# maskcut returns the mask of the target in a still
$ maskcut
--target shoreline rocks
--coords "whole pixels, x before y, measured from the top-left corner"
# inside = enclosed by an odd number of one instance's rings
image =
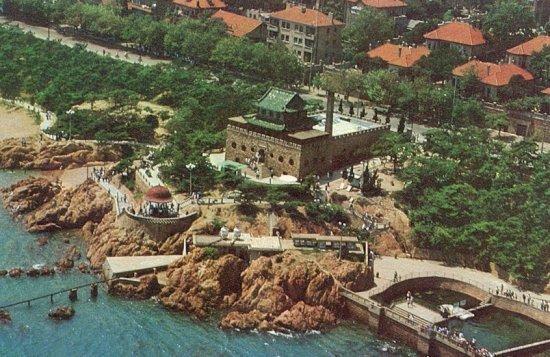
[[[54,308],[49,311],[48,315],[50,319],[61,321],[59,320],[66,320],[70,319],[74,316],[75,312],[75,311],[72,307],[68,306],[59,306],[61,307]]]
[[[8,324],[12,322],[11,316],[8,311],[4,310],[0,310],[0,324]]]
[[[88,163],[97,163],[112,162],[120,160],[122,156],[120,150],[116,149],[111,146],[100,146],[93,144],[71,141],[54,141],[47,138],[30,137],[24,139],[14,138],[0,141],[0,169],[19,169],[42,170],[55,170],[65,168],[74,168],[83,166]]]
[[[116,281],[109,286],[108,292],[111,294],[128,299],[145,300],[157,295],[161,290],[161,286],[159,285],[157,277],[154,275],[147,275],[141,277],[138,285],[133,285],[126,282],[120,281]]]

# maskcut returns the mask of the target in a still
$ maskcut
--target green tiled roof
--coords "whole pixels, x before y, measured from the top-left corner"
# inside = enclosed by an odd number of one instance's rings
[[[245,117],[246,122],[253,125],[267,129],[275,131],[282,131],[286,128],[284,124],[279,124],[260,119],[256,117]]]
[[[298,95],[297,93],[277,88],[271,88],[258,100],[257,106],[261,108],[276,112],[291,112],[296,110],[286,107],[291,102],[294,97]]]

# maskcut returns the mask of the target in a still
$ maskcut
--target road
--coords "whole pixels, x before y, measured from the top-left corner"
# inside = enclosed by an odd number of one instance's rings
[[[70,47],[73,47],[78,44],[85,44],[88,51],[101,54],[131,63],[137,63],[145,65],[153,65],[163,63],[169,63],[169,60],[158,59],[147,56],[142,56],[140,61],[140,56],[133,53],[129,53],[125,57],[123,51],[103,46],[93,43],[84,41],[80,41],[74,38],[59,33],[53,29],[48,30],[47,27],[31,25],[19,21],[9,20],[4,16],[0,16],[0,24],[9,24],[20,28],[25,31],[32,33],[35,37],[46,40],[48,39],[57,41]]]

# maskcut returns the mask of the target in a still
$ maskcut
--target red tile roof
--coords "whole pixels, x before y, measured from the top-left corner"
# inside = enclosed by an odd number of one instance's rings
[[[481,45],[486,43],[482,33],[480,30],[467,23],[459,22],[451,22],[440,26],[436,29],[423,35],[425,39],[437,40],[456,43],[470,46]]]
[[[375,8],[380,9],[390,8],[401,7],[406,7],[407,5],[404,1],[398,0],[361,0],[362,3],[366,6]]]
[[[228,6],[221,0],[173,0],[173,3],[182,6],[189,8],[198,9],[222,9]]]
[[[250,18],[222,10],[219,10],[210,18],[222,20],[226,25],[228,29],[228,33],[234,36],[238,37],[242,37],[253,31],[263,24],[261,21]]]
[[[550,87],[547,88],[541,91],[541,93],[545,94],[546,95],[550,96]]]
[[[386,43],[367,52],[367,56],[371,58],[379,57],[380,58],[391,65],[407,68],[412,67],[421,57],[429,55],[430,51],[426,46],[410,47],[406,46],[402,46]]]
[[[516,75],[521,76],[525,81],[533,80],[533,76],[528,72],[522,68],[513,64],[496,64],[477,60],[473,60],[455,68],[452,72],[455,76],[463,76],[473,70],[482,83],[493,86],[504,86],[509,84],[511,78]]]
[[[338,26],[342,26],[343,23],[317,10],[313,9],[306,8],[299,6],[293,6],[286,9],[276,12],[270,14],[271,18],[273,18],[306,25],[315,27]]]
[[[544,46],[550,46],[550,36],[545,35],[541,35],[534,38],[515,47],[508,49],[507,52],[514,55],[531,56],[533,53],[542,51]]]

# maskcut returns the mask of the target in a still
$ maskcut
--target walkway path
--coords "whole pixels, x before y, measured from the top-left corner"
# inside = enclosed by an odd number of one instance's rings
[[[369,296],[379,290],[383,290],[387,287],[392,284],[395,272],[403,279],[414,276],[426,276],[430,274],[437,276],[445,276],[468,282],[489,292],[495,293],[498,287],[499,291],[503,286],[504,291],[510,290],[516,294],[521,301],[523,293],[535,300],[533,304],[535,308],[540,308],[540,299],[550,301],[550,294],[540,294],[529,291],[524,291],[489,273],[473,269],[460,267],[452,267],[444,265],[444,263],[436,261],[411,259],[407,258],[397,258],[384,256],[375,261],[375,274],[379,273],[379,278],[375,278],[375,282],[378,287],[369,292]],[[365,297],[367,292],[361,292],[360,294]]]

